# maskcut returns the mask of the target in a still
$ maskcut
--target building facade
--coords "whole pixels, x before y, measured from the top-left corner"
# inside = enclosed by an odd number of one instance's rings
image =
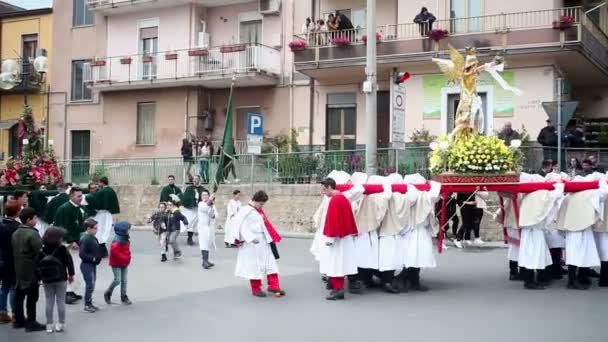
[[[458,88],[449,82],[431,61],[433,57],[448,58],[447,43],[463,51],[466,46],[476,47],[481,63],[489,62],[497,55],[504,56],[507,62],[503,78],[525,93],[520,97],[505,91],[487,75],[482,75],[478,82],[478,90],[483,101],[487,134],[493,134],[509,121],[515,129],[525,128],[534,141],[547,117],[541,103],[557,100],[557,79],[562,77],[564,85],[562,100],[579,100],[577,114],[586,118],[608,118],[605,99],[608,95],[608,7],[602,1],[516,0],[506,2],[475,0],[377,1],[377,31],[382,41],[377,45],[378,81],[378,143],[380,147],[390,147],[394,133],[405,132],[405,141],[417,130],[425,128],[435,135],[450,133],[454,126],[454,116],[459,99]],[[366,6],[366,1],[319,0],[299,3],[297,13],[308,13],[315,18],[326,18],[331,13],[342,13],[351,19],[354,29],[330,33],[297,34],[293,39],[307,41],[308,48],[295,53],[295,70],[313,79],[312,144],[333,148],[348,148],[363,147],[366,142],[365,97],[362,87],[365,77],[366,46],[363,40]],[[408,72],[412,75],[402,86],[405,93],[405,127],[394,127],[391,117],[393,103],[391,99],[392,76],[395,71]],[[450,35],[436,42],[422,35],[424,28],[412,21],[424,6],[437,17],[432,29],[446,29]],[[561,29],[552,27],[565,16],[572,16],[573,26]],[[331,39],[337,36],[347,38],[351,44],[341,47],[331,44]]]
[[[50,85],[52,80],[52,74],[50,70],[41,79],[34,71],[33,62],[38,53],[46,53],[49,63],[52,63],[53,42],[53,20],[52,9],[25,10],[19,10],[0,14],[0,57],[2,61],[11,60],[17,61],[22,75],[29,75],[28,82],[22,82],[11,89],[0,89],[0,161],[4,161],[18,154],[20,141],[18,135],[17,122],[24,110],[25,100],[32,109],[36,123],[44,134],[48,132],[49,96]]]
[[[178,156],[182,138],[207,136],[216,141],[222,137],[230,87],[234,80],[234,138],[237,142],[246,139],[247,113],[264,114],[265,131],[269,137],[294,131],[301,147],[313,149],[353,149],[365,146],[365,93],[361,90],[365,77],[365,35],[366,2],[362,0],[229,0],[75,0],[55,2],[55,23],[53,33],[56,38],[51,67],[55,76],[50,96],[50,134],[62,159],[89,159]],[[564,79],[563,100],[579,100],[578,112],[588,118],[608,118],[606,99],[608,95],[608,8],[599,1],[549,0],[504,2],[483,0],[386,0],[377,2],[377,31],[382,38],[378,46],[378,143],[380,147],[392,146],[394,132],[401,132],[406,141],[416,129],[425,128],[437,136],[452,131],[459,90],[448,82],[430,60],[434,57],[445,57],[448,43],[461,50],[468,46],[476,46],[481,62],[487,62],[499,54],[506,58],[505,80],[525,92],[521,97],[505,91],[486,75],[480,78],[478,88],[484,102],[486,133],[493,134],[509,121],[517,130],[524,126],[534,139],[547,118],[541,103],[557,99],[556,78]],[[347,15],[354,28],[340,32],[352,43],[340,48],[330,43],[337,33],[303,33],[305,18],[326,19],[330,13]],[[403,84],[405,103],[404,124],[394,124],[391,99],[392,75],[395,71],[408,72],[413,76]],[[437,17],[433,27],[449,30],[449,36],[437,42],[429,40],[412,20],[424,5]],[[552,27],[565,16],[573,16],[573,26],[560,30]],[[287,45],[303,39],[308,46],[301,51],[292,52]]]

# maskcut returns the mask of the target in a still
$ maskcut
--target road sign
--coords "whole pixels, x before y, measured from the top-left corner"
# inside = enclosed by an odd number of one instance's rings
[[[562,125],[566,125],[571,119],[573,115],[576,110],[578,103],[578,101],[561,101],[561,121]],[[552,102],[542,102],[542,106],[548,115],[553,124],[557,124],[558,122],[557,118],[558,110],[558,106],[556,101]]]
[[[399,84],[391,84],[391,113],[390,120],[391,134],[390,141],[395,148],[399,148],[404,147],[405,141],[405,97],[406,95],[405,88]]]
[[[247,133],[248,135],[252,135],[263,136],[263,115],[254,113],[248,113],[248,118]]]
[[[259,135],[247,135],[247,150],[249,154],[260,154],[263,143],[263,136]]]

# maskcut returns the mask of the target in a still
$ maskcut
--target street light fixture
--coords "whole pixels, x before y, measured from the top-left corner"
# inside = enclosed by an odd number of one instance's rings
[[[2,62],[0,76],[0,89],[9,90],[19,86],[26,92],[32,86],[38,86],[44,83],[46,79],[46,75],[48,71],[48,62],[45,49],[37,49],[37,57],[33,59],[27,57],[21,59],[21,64],[16,59],[8,59]],[[24,102],[27,106],[27,92],[24,96]]]

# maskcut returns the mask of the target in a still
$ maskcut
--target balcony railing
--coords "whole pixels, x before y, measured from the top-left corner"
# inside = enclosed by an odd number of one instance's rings
[[[426,34],[432,29],[443,29],[448,31],[450,36],[467,35],[485,33],[504,33],[512,31],[539,28],[552,28],[554,22],[560,20],[562,16],[570,16],[574,18],[574,25],[579,24],[584,13],[580,7],[565,8],[513,13],[503,13],[494,15],[438,20],[430,27],[414,23],[377,25],[377,31],[381,36],[381,40],[387,42],[426,38]],[[367,34],[365,27],[333,32],[316,32],[295,35],[295,40],[303,40],[307,42],[309,47],[329,46],[334,38],[341,37],[348,39],[353,44],[364,43],[363,36]]]
[[[196,80],[197,78],[231,76],[237,74],[245,74],[253,72],[275,75],[280,74],[280,52],[275,49],[261,45],[235,45],[209,49],[195,49],[159,52],[155,53],[112,57],[97,59],[85,64],[84,78],[86,82],[97,84],[110,84],[114,83],[146,81],[153,82],[163,80],[180,80],[189,79]]]
[[[87,4],[89,8],[93,9],[100,8],[108,8],[140,4],[143,3],[157,2],[159,0],[87,0]]]

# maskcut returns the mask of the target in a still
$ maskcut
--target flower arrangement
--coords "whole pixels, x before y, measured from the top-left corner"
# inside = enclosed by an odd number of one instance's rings
[[[558,20],[553,22],[553,28],[555,29],[564,30],[571,27],[575,24],[575,18],[572,16],[568,15],[564,15]]]
[[[349,38],[341,36],[338,36],[331,39],[331,44],[340,47],[347,46],[351,44],[351,40]]]
[[[474,135],[466,138],[454,140],[449,136],[442,136],[436,141],[430,144],[431,151],[430,158],[430,171],[434,174],[449,172],[465,174],[502,174],[517,171],[520,167],[523,161],[523,155],[519,149],[521,142],[520,140],[513,140],[511,146],[507,147],[502,140],[495,137],[479,135]]]
[[[443,39],[447,37],[449,34],[449,32],[445,29],[432,29],[428,34],[428,38],[436,42],[438,42]]]
[[[382,35],[378,32],[376,32],[376,42],[377,44],[381,42],[382,40]],[[366,44],[367,42],[367,35],[363,35],[361,38],[361,41]]]
[[[308,45],[306,41],[302,40],[297,40],[289,43],[288,46],[290,47],[291,51],[301,51],[306,49]]]
[[[18,158],[8,160],[5,170],[0,170],[0,187],[24,185],[52,185],[63,181],[62,176],[61,168],[53,152],[52,148],[45,149],[40,135],[40,130],[35,125],[32,112],[30,107],[26,106],[19,122],[19,138],[23,142],[20,145],[20,152]]]

